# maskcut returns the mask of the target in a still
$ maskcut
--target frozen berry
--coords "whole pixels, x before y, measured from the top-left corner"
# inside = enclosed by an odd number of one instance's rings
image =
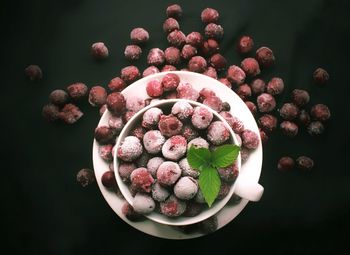
[[[202,89],[201,89],[199,93],[200,98],[199,99],[200,102],[202,102],[206,99],[213,96],[216,96],[215,92],[212,90],[206,87]]]
[[[209,62],[216,70],[220,71],[225,69],[227,65],[227,60],[221,54],[217,53],[213,55],[210,58]]]
[[[158,48],[151,48],[147,57],[147,64],[150,65],[158,66],[163,64],[165,61],[165,56],[164,51]]]
[[[135,164],[134,163],[130,163],[122,162],[118,167],[118,171],[119,175],[121,178],[123,182],[130,182],[130,176],[133,171],[137,168]]]
[[[261,67],[267,68],[273,65],[275,60],[275,58],[272,50],[267,47],[259,47],[261,48],[257,49],[255,58],[256,58],[259,63]]]
[[[168,189],[161,185],[157,182],[155,182],[152,186],[152,198],[157,201],[160,202],[162,202],[166,200],[170,195],[170,193]]]
[[[243,84],[239,86],[235,91],[239,97],[243,100],[245,100],[252,96],[250,95],[252,94],[250,86],[247,84]]]
[[[109,82],[108,86],[111,91],[115,92],[119,92],[121,91],[127,86],[125,82],[120,77],[116,77],[114,78]]]
[[[263,93],[257,97],[257,103],[259,111],[263,113],[266,112],[271,112],[276,106],[276,102],[273,96],[269,94],[265,93]]]
[[[115,173],[112,171],[107,171],[102,175],[101,180],[102,184],[107,188],[113,188],[117,187],[117,183],[115,177]]]
[[[124,67],[121,71],[121,77],[125,82],[126,84],[130,84],[134,82],[135,81],[140,78],[140,74],[139,69],[135,66],[126,66],[128,67]]]
[[[185,45],[184,45],[181,51],[181,57],[186,60],[189,60],[190,59],[197,54],[197,49],[194,47],[188,44],[187,44]]]
[[[89,169],[83,168],[85,169],[81,169],[77,174],[76,179],[79,184],[83,187],[85,187],[95,182],[95,176],[93,171]]]
[[[210,66],[203,72],[203,75],[205,75],[210,77],[214,79],[217,79],[218,78],[216,69]]]
[[[182,123],[177,117],[169,115],[170,116],[164,115],[162,115],[158,124],[158,127],[160,131],[164,136],[169,137],[176,135],[181,133],[181,130],[183,125]]]
[[[314,71],[313,76],[314,82],[319,85],[323,85],[327,83],[329,79],[329,75],[327,71],[325,69],[321,68],[318,68]]]
[[[252,93],[258,95],[265,92],[266,85],[264,81],[261,79],[257,79],[253,80],[250,84],[250,85]]]
[[[64,106],[59,113],[59,118],[64,122],[68,124],[73,124],[77,121],[84,115],[82,111],[75,105],[70,103],[65,105]]]
[[[89,94],[89,98],[88,100],[91,105],[95,107],[96,106],[101,106],[106,103],[107,96],[107,92],[106,91],[103,87],[99,86],[95,86],[91,88]]]
[[[163,77],[161,82],[163,87],[164,91],[170,91],[175,90],[178,86],[180,82],[180,77],[176,74],[172,73],[168,73]]]
[[[237,164],[236,163],[232,165],[224,168],[219,168],[218,171],[220,177],[223,181],[228,182],[233,182],[237,177],[239,173]]]
[[[104,43],[102,42],[95,42],[97,43],[93,43],[91,47],[91,53],[94,58],[99,59],[104,59],[108,57],[109,55],[108,49]]]
[[[135,114],[135,112],[133,111],[125,111],[122,115],[122,117],[121,115],[124,124],[126,124]]]
[[[161,68],[161,72],[178,71],[177,70],[177,68],[175,66],[171,65],[164,65],[162,69]]]
[[[138,44],[142,44],[148,41],[149,39],[149,33],[143,28],[134,28],[130,33],[130,38],[133,43]]]
[[[201,13],[201,18],[202,22],[207,24],[208,23],[216,23],[219,19],[219,15],[218,11],[212,8],[205,8]]]
[[[133,136],[126,136],[123,141],[120,145],[117,151],[117,154],[118,158],[122,159],[123,161],[130,162],[138,158],[142,154],[143,150],[140,140],[137,137]]]
[[[142,125],[142,126],[149,129],[155,127],[158,123],[160,119],[160,117],[163,113],[163,112],[160,108],[154,107],[149,109],[143,114]]]
[[[142,77],[144,77],[157,73],[161,72],[160,71],[156,66],[151,66],[147,67],[144,71],[143,70]]]
[[[294,159],[288,156],[283,156],[285,157],[281,157],[278,162],[277,166],[278,170],[284,171],[293,169],[295,164]]]
[[[106,102],[108,110],[113,114],[118,116],[122,114],[126,109],[126,102],[124,96],[119,92],[113,92],[107,96]]]
[[[143,143],[146,151],[151,154],[155,154],[159,153],[162,149],[163,144],[165,143],[165,139],[164,137],[159,130],[151,130],[147,132],[146,132],[143,137]]]
[[[206,97],[208,98],[204,99],[203,104],[208,106],[214,110],[218,112],[221,112],[223,107],[222,101],[219,97],[215,96],[210,96],[212,97]]]
[[[72,100],[79,100],[82,98],[86,97],[88,93],[88,88],[84,83],[78,82],[79,83],[74,83],[70,85],[67,87],[67,91],[69,96]]]
[[[260,138],[263,144],[264,143],[265,145],[265,142],[266,144],[269,138],[266,132],[260,128],[259,127],[259,132]]]
[[[160,203],[160,205],[161,213],[169,217],[176,217],[182,215],[186,209],[186,204],[184,201],[180,200],[173,195],[171,195],[168,199],[163,202]]]
[[[113,145],[114,144],[108,144],[106,145],[101,145],[98,150],[100,157],[104,160],[108,162],[112,161],[113,157],[112,153]]]
[[[218,228],[218,220],[216,215],[213,216],[199,223],[201,232],[207,234],[215,232]]]
[[[163,87],[161,82],[157,80],[152,80],[148,82],[146,86],[146,91],[149,96],[154,97],[160,97],[163,93]]]
[[[296,159],[296,164],[299,169],[304,170],[310,170],[312,169],[314,165],[314,161],[309,157],[305,156],[301,156]]]
[[[164,54],[166,63],[167,63],[171,65],[176,65],[180,63],[181,59],[181,53],[179,49],[175,47],[169,47],[165,49]]]
[[[182,31],[178,30],[175,30],[168,34],[167,39],[168,43],[172,46],[179,48],[181,48],[185,45],[186,41],[186,37],[184,33]]]
[[[241,63],[241,67],[247,75],[253,77],[259,74],[260,74],[260,70],[259,63],[253,58],[245,58]]]
[[[113,141],[115,133],[113,129],[108,126],[100,126],[95,129],[95,135],[94,135],[97,142],[102,145],[105,144],[111,143]]]
[[[171,114],[172,114],[181,120],[185,120],[192,116],[193,112],[194,111],[192,105],[185,101],[177,101],[173,106],[171,110]]]
[[[271,133],[276,128],[277,124],[277,118],[274,116],[270,114],[263,114],[259,119],[259,123],[261,128],[265,131]]]
[[[186,44],[190,45],[194,47],[196,47],[196,48],[201,46],[203,42],[203,38],[201,34],[198,32],[192,32],[186,36]]]
[[[188,69],[193,72],[196,72],[201,73],[205,71],[207,67],[207,63],[205,59],[203,57],[199,56],[195,56],[191,58],[188,63]]]
[[[132,206],[126,201],[125,201],[123,205],[121,210],[123,215],[129,220],[132,221],[138,221],[142,219],[143,219],[142,215],[136,212]]]
[[[151,188],[154,181],[153,177],[151,175],[147,169],[143,167],[138,168],[134,169],[130,176],[131,184],[137,190],[141,192],[151,193]]]
[[[219,45],[218,41],[212,38],[210,38],[206,41],[204,41],[202,47],[200,48],[203,55],[206,56],[211,56],[213,54],[217,53],[219,50]]]
[[[24,72],[27,77],[32,81],[42,80],[42,72],[41,68],[37,65],[29,65],[29,66],[25,68]]]
[[[310,123],[307,128],[308,133],[312,136],[317,136],[323,133],[324,131],[324,125],[319,121],[314,121]]]
[[[186,153],[187,147],[187,143],[186,139],[183,136],[177,135],[170,137],[164,144],[162,148],[162,153],[165,158],[171,160],[176,161],[183,157]]]
[[[254,42],[252,38],[249,36],[242,36],[239,40],[237,45],[237,49],[240,54],[245,54],[251,52],[254,46]]]
[[[146,104],[146,100],[140,97],[133,96],[131,97],[127,97],[126,100],[126,109],[130,111],[137,112],[142,109],[145,108]]]
[[[164,158],[160,157],[154,157],[150,159],[147,164],[147,168],[150,173],[151,173],[152,177],[156,178],[156,174],[158,169],[161,164],[165,161]]]
[[[232,85],[230,81],[226,78],[220,78],[218,81],[225,85],[226,87],[231,88],[232,88]]]
[[[322,104],[315,104],[311,109],[310,113],[313,119],[321,121],[325,121],[329,119],[331,115],[329,108],[326,105]]]
[[[305,109],[301,110],[299,115],[298,118],[298,122],[302,125],[307,126],[310,122],[310,117],[309,113],[305,110],[303,110]]]
[[[160,184],[167,186],[173,185],[180,177],[181,175],[181,170],[178,164],[174,162],[170,161],[165,161],[158,167],[157,174],[157,179]]]
[[[289,137],[295,137],[298,133],[298,126],[294,123],[290,121],[283,121],[282,123],[281,121],[280,127],[282,131],[282,133]]]
[[[148,214],[152,212],[155,208],[155,203],[153,199],[147,194],[141,193],[137,193],[134,198],[133,201],[133,205],[135,212],[139,213],[140,214]]]
[[[183,13],[181,6],[177,4],[173,4],[169,6],[168,6],[166,10],[167,17],[172,17],[176,19],[179,19],[182,15],[182,11]]]
[[[251,101],[245,101],[245,103],[248,108],[253,115],[256,115],[257,111],[257,106]]]
[[[177,198],[184,200],[188,200],[193,198],[196,194],[198,190],[198,185],[197,181],[193,178],[189,176],[184,176],[186,177],[181,177],[175,185],[174,188],[174,193]]]
[[[198,215],[202,212],[203,208],[203,205],[199,203],[197,203],[191,200],[192,201],[188,201],[185,212],[184,211],[183,216],[188,217],[193,217]],[[186,226],[188,226],[187,224]]]
[[[145,133],[146,133],[146,129],[141,126],[138,126],[134,128],[130,133],[131,135],[136,137],[140,140],[142,140]]]
[[[286,103],[282,105],[282,106],[279,110],[280,115],[283,119],[288,120],[292,120],[296,118],[299,114],[299,110],[297,106],[291,103]]]
[[[294,89],[291,94],[291,98],[294,104],[300,107],[304,106],[305,105],[309,102],[310,98],[309,93],[305,90],[298,89]]]
[[[243,131],[241,135],[242,141],[243,146],[249,149],[256,149],[259,145],[259,138],[258,134],[257,134],[253,131],[247,129]]]
[[[209,144],[206,140],[201,137],[196,137],[198,138],[195,138],[189,142],[187,148],[188,146],[188,150],[191,146],[194,146],[196,148],[204,148],[209,149]]]
[[[272,95],[277,95],[282,93],[284,89],[284,83],[282,79],[278,77],[274,77],[268,82],[267,87],[267,93],[271,94]]]
[[[138,60],[140,57],[142,53],[142,49],[137,45],[127,45],[124,51],[124,55],[127,60]]]
[[[198,132],[190,125],[184,125],[182,131],[182,135],[184,136],[187,141],[188,142],[197,137],[198,137]]]
[[[242,84],[245,80],[246,76],[245,72],[239,67],[235,65],[231,65],[227,70],[227,76],[226,78],[233,84],[238,85]]]
[[[197,100],[199,97],[199,92],[195,89],[194,89],[190,83],[185,83],[185,82],[179,84],[176,90],[177,92],[177,97],[182,99],[186,99],[194,101],[198,101]]]
[[[163,30],[165,33],[169,33],[175,30],[179,30],[180,28],[179,24],[177,20],[173,18],[168,18],[164,21],[163,26]]]
[[[229,112],[225,111],[223,111],[219,113],[226,121],[233,130],[235,133],[240,134],[244,129],[244,125],[242,121],[238,118],[234,116]]]
[[[206,129],[210,124],[213,118],[213,113],[204,107],[198,106],[194,108],[194,111],[192,116],[191,121],[194,127],[198,129]]]
[[[61,106],[67,103],[69,99],[68,95],[65,91],[60,89],[55,89],[57,90],[52,91],[49,96],[50,103],[55,104],[53,105]]]
[[[230,136],[230,132],[222,121],[213,121],[209,126],[207,130],[207,137],[210,142],[215,145],[220,145],[227,141],[228,140]]]
[[[51,104],[46,104],[48,105],[44,105],[42,109],[42,115],[47,121],[52,122],[53,122],[59,119],[59,110],[58,106]]]
[[[199,175],[199,171],[196,170],[191,167],[188,162],[187,158],[183,158],[183,159],[179,161],[179,165],[182,171],[182,176],[189,176],[194,178],[198,178]]]
[[[210,23],[208,24],[207,24],[204,30],[205,34],[207,38],[213,38],[217,40],[219,40],[223,37],[224,33],[224,29],[222,28],[223,27],[214,23]]]

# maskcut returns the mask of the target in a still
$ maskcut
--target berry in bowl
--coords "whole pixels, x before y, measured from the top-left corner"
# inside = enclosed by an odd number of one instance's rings
[[[125,125],[116,142],[114,153],[114,169],[116,178],[120,191],[135,211],[158,223],[169,225],[187,225],[196,223],[204,220],[215,214],[224,207],[234,192],[251,200],[258,200],[262,194],[263,188],[257,183],[239,177],[241,162],[237,137],[230,126],[222,116],[208,106],[194,101],[182,99],[169,99],[156,101],[136,113]]]

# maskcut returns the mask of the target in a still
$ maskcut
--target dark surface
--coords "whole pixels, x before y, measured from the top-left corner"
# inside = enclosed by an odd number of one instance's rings
[[[199,17],[201,10],[209,6],[217,9],[221,15],[220,22],[226,31],[220,52],[228,58],[230,64],[239,64],[240,58],[233,48],[239,35],[248,34],[252,36],[257,47],[266,45],[273,49],[277,60],[275,67],[264,73],[262,77],[267,80],[274,74],[285,79],[286,91],[279,101],[288,100],[289,92],[294,88],[304,88],[309,90],[312,98],[310,105],[321,102],[328,104],[332,112],[332,118],[324,135],[318,138],[309,137],[304,132],[295,139],[287,139],[277,132],[264,148],[264,162],[260,182],[265,188],[265,193],[260,203],[250,203],[234,221],[216,233],[199,239],[175,242],[152,237],[135,230],[118,218],[103,199],[96,184],[83,189],[75,181],[77,171],[84,167],[92,167],[92,149],[93,131],[99,118],[97,109],[92,109],[85,101],[81,106],[85,114],[79,122],[71,126],[49,124],[41,116],[41,107],[46,103],[49,92],[57,88],[64,88],[72,82],[81,81],[91,86],[98,84],[105,86],[128,63],[123,58],[124,47],[129,41],[129,31],[136,26],[143,26],[150,32],[151,40],[146,46],[141,60],[135,63],[142,70],[145,66],[146,52],[152,47],[166,48],[167,43],[161,27],[168,1],[49,1],[6,1],[1,8],[2,53],[1,84],[2,125],[1,154],[3,158],[1,194],[2,249],[10,249],[10,254],[126,254],[134,252],[145,254],[166,254],[168,249],[197,254],[208,253],[210,249],[215,249],[217,254],[240,254],[258,252],[269,254],[346,254],[349,247],[350,179],[347,154],[349,141],[347,123],[350,109],[346,94],[348,90],[348,54],[350,23],[348,1],[176,1],[183,6],[184,16],[180,23],[185,33],[203,29]],[[286,173],[277,172],[276,164],[279,157],[286,154],[296,156],[304,154],[315,158],[315,166],[312,172],[307,173],[296,170]],[[89,54],[91,44],[96,41],[104,41],[110,50],[110,57],[101,63],[95,62]],[[320,66],[326,68],[332,77],[327,87],[320,88],[313,85],[311,79],[313,70]],[[42,66],[44,79],[36,83],[27,81],[23,74],[24,67],[33,63]]]

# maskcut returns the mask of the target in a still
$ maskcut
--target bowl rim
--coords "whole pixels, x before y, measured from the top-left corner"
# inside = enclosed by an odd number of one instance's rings
[[[219,113],[208,106],[198,102],[192,100],[184,99],[161,99],[158,101],[154,102],[138,111],[126,124],[118,136],[115,146],[116,150],[115,148],[113,155],[113,166],[116,180],[119,188],[124,197],[131,206],[133,203],[133,197],[128,189],[128,185],[123,182],[119,174],[118,168],[119,166],[119,161],[117,155],[117,149],[124,138],[128,135],[130,131],[135,125],[135,121],[138,121],[143,114],[143,113],[152,108],[157,107],[161,108],[162,105],[175,104],[176,102],[183,101],[190,103],[194,107],[198,106],[203,107],[210,111],[218,120],[222,121],[230,133],[231,140],[237,145],[239,144],[236,135],[233,130],[226,121]],[[194,224],[204,220],[214,215],[222,209],[227,203],[233,194],[234,192],[236,181],[234,181],[231,186],[230,191],[226,197],[220,200],[215,202],[211,207],[203,211],[198,215],[191,217],[185,217],[181,216],[172,218],[153,211],[149,214],[143,215],[153,221],[163,224],[176,226],[180,226]],[[238,167],[239,173],[241,169],[241,154],[240,152],[236,160]]]

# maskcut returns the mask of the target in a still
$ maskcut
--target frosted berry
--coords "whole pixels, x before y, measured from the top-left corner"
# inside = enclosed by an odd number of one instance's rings
[[[207,24],[208,23],[216,23],[219,19],[219,15],[218,11],[212,8],[205,8],[201,13],[201,18],[202,22]]]
[[[274,130],[276,129],[277,123],[277,118],[274,116],[270,114],[263,114],[259,119],[259,124],[261,128],[265,131],[270,133]]]
[[[239,86],[235,91],[238,96],[243,100],[245,100],[251,97],[251,93],[252,94],[250,86],[247,84],[243,84]]]
[[[151,174],[153,178],[156,178],[156,174],[159,167],[165,160],[164,158],[160,157],[154,157],[150,159],[147,164],[147,168],[148,170]]]
[[[305,156],[301,156],[296,159],[296,164],[299,169],[304,170],[308,170],[308,171],[312,169],[314,166],[314,161],[309,157]]]
[[[99,156],[104,160],[108,162],[112,161],[113,159],[112,151],[113,147],[113,144],[106,144],[108,145],[103,145],[99,146],[98,153],[99,151]]]
[[[172,195],[165,201],[160,203],[160,207],[161,213],[169,217],[176,217],[182,215],[186,209],[186,204],[184,201],[180,200],[173,195]]]
[[[95,182],[95,176],[93,171],[89,169],[85,168],[83,169],[81,169],[77,174],[76,179],[79,184],[83,187],[85,187]]]
[[[142,140],[145,133],[146,133],[146,129],[141,126],[138,126],[134,128],[130,133],[131,135],[136,137],[140,140]]]
[[[199,99],[200,102],[202,102],[206,99],[213,96],[216,96],[215,92],[212,90],[206,87],[202,89],[201,89],[199,93],[200,98]]]
[[[194,110],[193,109],[192,105],[190,104],[186,101],[178,101],[173,105],[171,110],[171,114],[175,116],[179,119],[181,120],[185,120],[192,116]]]
[[[205,100],[204,98],[203,104],[208,106],[214,110],[218,112],[222,111],[223,105],[222,101],[219,97],[213,96],[209,97],[208,96]]]
[[[187,143],[186,139],[183,136],[177,135],[170,137],[164,144],[162,148],[162,153],[165,158],[171,160],[176,161],[183,157],[186,153],[187,147]]]
[[[194,111],[191,120],[193,126],[198,129],[206,129],[210,124],[213,118],[213,113],[204,107],[198,106],[194,108]]]
[[[244,125],[242,121],[238,118],[234,116],[229,112],[225,111],[221,111],[220,114],[226,121],[236,134],[240,134],[244,129]]]
[[[227,65],[227,61],[225,57],[218,53],[215,54],[210,57],[209,63],[217,70],[220,71],[225,69]]]
[[[67,87],[67,91],[69,96],[72,100],[79,100],[86,97],[88,93],[88,88],[84,83],[78,82],[79,83],[74,83],[70,85]]]
[[[91,52],[92,56],[96,59],[104,59],[108,57],[109,56],[109,52],[107,47],[106,46],[103,42],[95,42],[97,43],[93,43],[91,47]]]
[[[195,56],[191,58],[188,63],[188,67],[189,71],[201,73],[205,71],[207,67],[207,63],[205,59],[203,57],[199,56]]]
[[[282,105],[282,106],[279,110],[280,115],[283,119],[288,120],[292,120],[296,118],[299,114],[299,110],[297,106],[291,103],[286,103]]]
[[[140,141],[137,137],[133,136],[128,136],[126,137],[125,137],[123,142],[122,142],[117,150],[117,156],[122,160],[128,162],[130,162],[136,159],[142,155],[143,149]]]
[[[185,44],[182,49],[181,52],[181,57],[186,60],[188,60],[192,58],[193,56],[197,55],[197,49],[194,47],[188,44]]]
[[[123,182],[130,182],[130,176],[133,171],[137,168],[135,164],[134,163],[130,163],[122,162],[118,167],[118,171],[119,175],[121,178]]]
[[[162,115],[160,118],[158,125],[158,127],[163,136],[170,137],[181,133],[181,130],[183,125],[182,123],[177,117],[169,115]]]
[[[130,111],[137,112],[142,109],[145,108],[146,104],[146,100],[142,99],[144,98],[133,96],[126,98],[126,109]]]
[[[167,63],[171,65],[176,65],[180,63],[181,59],[181,53],[179,49],[175,47],[169,47],[165,49],[164,54],[166,63]]]
[[[273,65],[275,61],[275,58],[272,50],[267,47],[259,47],[261,48],[257,49],[255,58],[259,63],[261,67],[267,68]]]
[[[115,177],[115,173],[112,171],[107,171],[102,175],[101,180],[102,184],[107,188],[113,188],[117,187],[117,183]]]
[[[142,193],[137,193],[134,198],[133,201],[133,205],[135,212],[136,212],[140,214],[148,214],[152,212],[155,208],[155,203],[153,199],[149,195]]]
[[[189,176],[194,178],[198,178],[200,172],[192,168],[189,164],[187,158],[183,158],[183,159],[179,161],[179,165],[182,171],[182,176]]]
[[[315,104],[311,109],[310,113],[312,118],[316,120],[322,121],[326,121],[330,118],[331,114],[329,109],[326,105],[322,104]]]
[[[167,17],[172,17],[176,19],[179,19],[182,15],[183,12],[181,6],[177,4],[173,4],[173,5],[168,6],[166,10],[166,13]]]
[[[180,178],[181,174],[181,170],[178,164],[174,162],[170,161],[165,161],[158,167],[157,174],[157,179],[159,183],[166,186],[170,186],[172,185]]]
[[[305,105],[309,102],[310,98],[309,93],[305,90],[298,89],[294,89],[291,94],[291,99],[295,105],[301,107]]]
[[[250,84],[250,85],[252,93],[258,95],[265,92],[266,86],[265,82],[261,79],[257,79],[253,80]]]
[[[130,38],[133,43],[138,44],[142,44],[148,41],[149,39],[149,33],[143,28],[134,28],[130,33]]]
[[[165,33],[169,33],[175,30],[179,30],[180,28],[179,24],[177,20],[173,18],[168,18],[164,21],[163,26],[163,30]]]
[[[310,119],[311,119],[309,114],[306,110],[302,109],[300,112],[300,113],[298,117],[298,123],[299,123],[304,126],[306,126],[310,123]]]
[[[160,202],[162,202],[166,200],[170,195],[170,193],[168,189],[161,185],[157,182],[155,182],[152,186],[152,198],[157,201]]]
[[[101,145],[105,144],[112,143],[115,135],[114,129],[113,129],[108,126],[100,126],[95,129],[95,134],[94,136],[97,142]]]
[[[248,77],[249,76],[253,77],[255,76],[259,74],[260,74],[260,70],[259,63],[253,58],[245,58],[241,63],[241,67]]]
[[[216,69],[210,66],[203,72],[203,75],[205,75],[210,77],[214,79],[217,79],[218,78]]]
[[[256,149],[259,145],[259,138],[258,134],[257,134],[253,131],[247,129],[243,131],[241,135],[242,141],[243,146],[247,148],[248,149]]]
[[[126,102],[124,96],[119,92],[113,92],[107,96],[106,102],[108,110],[113,114],[118,116],[122,114],[126,109]]]
[[[95,86],[91,88],[89,94],[89,98],[88,100],[91,105],[95,107],[98,106],[98,107],[101,106],[106,103],[107,96],[107,92],[106,91],[103,87],[99,86]]]
[[[30,65],[26,67],[24,71],[25,75],[32,81],[42,80],[42,72],[41,68],[37,65]]]
[[[172,46],[179,48],[182,48],[186,43],[186,37],[184,33],[182,31],[178,30],[175,30],[168,34],[167,39],[168,43]]]
[[[131,61],[139,59],[142,53],[142,49],[137,45],[127,45],[124,51],[124,55],[126,59]]]
[[[177,92],[177,97],[182,99],[186,99],[194,101],[198,101],[197,100],[199,97],[199,92],[195,89],[194,89],[190,83],[180,83],[177,88],[176,90]]]
[[[125,201],[122,207],[122,213],[128,220],[133,221],[138,221],[142,219],[142,215],[136,212],[135,211],[133,207],[126,201]]]
[[[227,72],[227,77],[226,77],[231,83],[235,85],[239,85],[243,83],[245,81],[246,75],[244,71],[239,67],[235,65],[232,65],[228,67]]]
[[[220,78],[218,81],[225,85],[226,87],[231,88],[232,88],[232,85],[230,81],[226,78]]]
[[[210,142],[215,145],[220,145],[227,141],[228,140],[230,136],[230,132],[222,121],[213,121],[209,126],[207,130],[207,137]]]
[[[324,131],[324,125],[319,121],[314,121],[310,123],[307,128],[307,132],[312,136],[316,136],[321,135]]]
[[[327,83],[329,79],[329,75],[327,71],[325,69],[321,68],[318,68],[314,71],[313,76],[314,82],[319,85],[323,85]]]
[[[140,78],[140,74],[139,69],[135,66],[128,66],[121,69],[121,76],[120,76],[122,80],[124,80],[126,84],[130,84],[134,82],[135,81]]]
[[[154,128],[158,123],[160,119],[160,117],[163,113],[163,112],[160,108],[154,107],[149,109],[143,114],[142,121],[142,126],[149,129]]]
[[[277,166],[278,170],[283,171],[290,170],[294,168],[295,164],[294,159],[288,156],[283,156],[285,157],[281,157],[278,162]]]
[[[70,103],[63,106],[63,107],[59,113],[59,118],[64,122],[68,124],[73,124],[77,121],[84,115],[82,111],[75,105]]]
[[[204,30],[206,38],[213,38],[217,40],[219,40],[223,37],[224,33],[224,29],[222,28],[223,27],[214,23],[211,23],[207,24]]]
[[[130,176],[131,184],[137,190],[141,192],[149,193],[151,192],[151,188],[154,181],[153,177],[151,175],[147,169],[143,167],[138,168],[134,169]]]
[[[161,72],[160,71],[156,66],[151,66],[147,67],[144,71],[143,70],[142,77],[144,77],[157,73]]]
[[[164,51],[158,48],[151,48],[147,57],[147,64],[150,65],[158,66],[163,64],[165,61],[165,56]]]
[[[160,97],[163,93],[164,92],[163,87],[161,82],[157,80],[152,80],[148,82],[146,86],[146,91],[148,95],[148,96],[153,97]]]
[[[47,121],[52,122],[53,122],[59,119],[59,107],[55,105],[51,104],[46,104],[48,105],[44,105],[42,109],[42,115]]]
[[[269,94],[265,93],[263,93],[257,97],[257,103],[259,111],[263,113],[268,112],[270,112],[275,109],[276,105],[276,102],[273,96]]]
[[[252,38],[249,36],[242,36],[239,40],[237,44],[237,49],[240,54],[245,54],[251,52],[254,46],[254,42]]]
[[[219,50],[219,45],[218,41],[212,38],[210,38],[206,41],[204,41],[202,47],[200,48],[203,55],[206,56],[211,56],[213,54],[217,53]]]
[[[49,98],[50,103],[55,104],[53,105],[61,106],[67,103],[69,99],[69,97],[67,93],[63,90],[59,89],[56,89],[50,93]]]
[[[146,151],[151,154],[155,154],[159,153],[162,149],[163,144],[165,143],[165,139],[164,137],[159,130],[151,130],[147,132],[146,132],[143,137],[143,144]]]
[[[185,138],[187,141],[188,142],[197,137],[198,137],[198,132],[192,127],[194,126],[188,125],[184,125],[182,130],[182,134]]]
[[[164,91],[170,91],[175,90],[178,86],[180,82],[180,77],[176,74],[172,73],[168,73],[163,77],[161,82],[163,87]]]
[[[189,176],[184,176],[186,177],[181,177],[175,185],[174,188],[174,193],[177,198],[184,200],[188,200],[193,198],[196,194],[198,190],[198,185],[197,181],[193,178]]]
[[[282,123],[281,121],[280,127],[282,131],[283,134],[289,137],[295,137],[298,133],[298,126],[294,123],[290,121],[283,121]]]
[[[245,103],[248,108],[252,114],[252,115],[256,115],[257,113],[257,106],[251,101],[245,101]]]
[[[236,163],[234,163],[234,164],[225,168],[219,168],[218,171],[220,177],[223,181],[227,182],[231,182],[235,181],[238,176],[239,172],[238,167]]]
[[[282,93],[284,89],[284,83],[282,79],[278,77],[274,77],[268,82],[267,87],[267,93],[271,94],[272,95],[278,95]]]
[[[187,148],[188,146],[188,150],[191,146],[194,146],[196,148],[204,148],[209,149],[209,144],[206,140],[201,137],[196,137],[198,138],[195,138],[189,142]]]
[[[198,32],[193,32],[189,33],[186,37],[186,44],[188,44],[192,46],[198,48],[196,47],[200,47],[203,43],[203,39],[202,35]]]

